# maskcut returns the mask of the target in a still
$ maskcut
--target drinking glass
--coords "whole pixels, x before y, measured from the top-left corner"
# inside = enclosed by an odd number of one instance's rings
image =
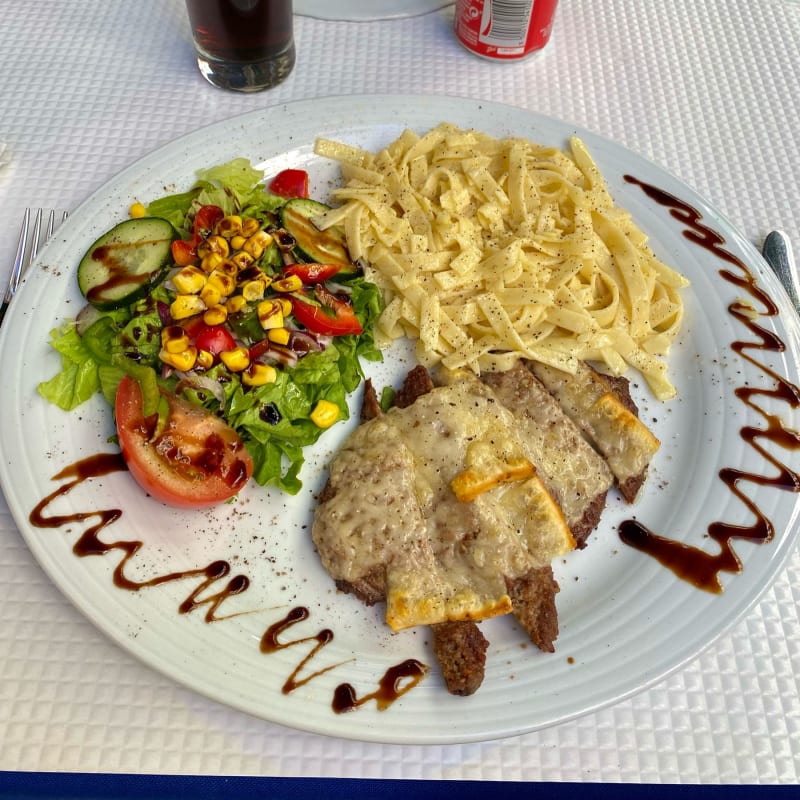
[[[288,76],[295,64],[295,48],[293,34],[293,13],[292,0],[186,0],[186,4],[200,72],[213,85],[227,89],[244,92],[254,92],[274,87]]]

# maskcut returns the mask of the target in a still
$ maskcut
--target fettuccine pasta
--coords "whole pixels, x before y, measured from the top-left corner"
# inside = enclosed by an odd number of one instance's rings
[[[332,193],[339,206],[315,221],[322,229],[334,226],[344,229],[352,258],[363,263],[368,278],[380,286],[387,304],[375,332],[382,344],[404,335],[417,340],[417,358],[428,368],[440,363],[451,369],[466,368],[476,373],[507,369],[523,356],[574,373],[580,360],[598,361],[618,376],[631,366],[642,374],[658,399],[674,396],[664,359],[684,319],[680,291],[689,281],[654,256],[629,213],[615,206],[598,168],[580,138],[570,138],[568,152],[516,138],[499,139],[443,123],[422,136],[408,130],[378,154],[320,138],[315,152],[339,161],[345,184]]]

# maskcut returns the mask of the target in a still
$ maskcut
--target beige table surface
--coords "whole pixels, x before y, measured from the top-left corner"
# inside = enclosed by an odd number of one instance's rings
[[[586,127],[657,163],[693,187],[759,248],[768,230],[786,229],[800,249],[800,3],[795,0],[677,0],[667,4],[642,0],[561,0],[552,41],[544,54],[515,64],[491,64],[464,51],[452,35],[453,6],[402,19],[357,21],[295,17],[298,64],[286,83],[268,93],[242,97],[207,86],[195,68],[183,2],[176,0],[41,2],[0,1],[0,140],[6,143],[0,166],[0,279],[6,284],[22,209],[29,204],[73,209],[122,169],[159,146],[203,125],[276,103],[341,94],[455,95],[507,103]],[[0,770],[262,775],[296,775],[561,781],[748,783],[796,783],[800,774],[800,558],[796,555],[748,616],[689,665],[648,690],[609,708],[549,729],[495,742],[429,746],[369,744],[303,733],[273,725],[210,701],[153,671],[103,636],[50,583],[29,552],[4,501],[0,501]]]

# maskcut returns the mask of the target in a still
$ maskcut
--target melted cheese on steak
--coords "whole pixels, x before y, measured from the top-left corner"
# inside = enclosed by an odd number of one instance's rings
[[[396,408],[356,428],[332,462],[326,499],[317,508],[311,533],[324,566],[334,580],[352,583],[383,568],[386,576],[386,620],[393,629],[452,620],[479,620],[511,611],[505,578],[518,578],[574,548],[574,541],[559,507],[537,475],[493,486],[468,502],[459,501],[450,486],[452,479],[467,469],[479,472],[529,457],[516,419],[479,380],[466,378],[434,389],[406,408]]]

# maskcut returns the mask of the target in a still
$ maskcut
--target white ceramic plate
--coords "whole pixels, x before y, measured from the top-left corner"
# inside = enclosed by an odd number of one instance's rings
[[[123,515],[99,535],[107,543],[141,540],[141,549],[124,567],[127,577],[141,582],[226,561],[231,573],[204,586],[202,575],[171,580],[133,592],[115,587],[113,575],[122,551],[78,558],[72,547],[97,517],[48,530],[31,526],[29,514],[39,501],[61,484],[52,476],[80,458],[113,451],[111,414],[99,398],[69,415],[39,398],[35,385],[58,371],[59,358],[48,346],[48,330],[81,308],[74,272],[77,260],[97,236],[125,216],[129,203],[188,188],[197,169],[245,155],[271,174],[289,165],[308,168],[315,196],[323,197],[337,177],[336,166],[313,155],[315,137],[326,136],[374,149],[389,142],[408,124],[422,132],[444,120],[496,134],[514,134],[563,147],[574,127],[508,106],[443,97],[348,97],[301,102],[262,110],[217,124],[175,141],[128,168],[78,208],[43,251],[0,330],[0,374],[4,375],[0,479],[15,520],[36,558],[67,597],[113,640],[154,668],[209,697],[277,723],[324,734],[388,742],[423,743],[483,740],[531,731],[607,706],[656,682],[694,657],[746,613],[779,571],[795,543],[800,502],[796,493],[745,481],[739,486],[775,527],[774,540],[762,546],[737,542],[743,573],[723,576],[724,594],[699,591],[644,554],[620,542],[617,524],[632,515],[660,533],[714,553],[705,533],[716,520],[750,525],[752,515],[717,476],[723,466],[772,474],[774,468],[739,436],[743,425],[764,427],[765,419],[736,396],[737,387],[775,385],[760,364],[798,385],[799,326],[780,287],[755,250],[711,207],[675,178],[617,145],[580,130],[619,204],[631,211],[660,256],[690,276],[685,329],[669,360],[679,398],[663,406],[649,399],[641,385],[633,388],[643,414],[663,443],[643,497],[634,509],[613,496],[589,547],[556,564],[561,632],[555,654],[545,655],[528,645],[511,617],[487,621],[482,627],[491,644],[483,687],[469,699],[446,694],[424,629],[390,635],[380,612],[336,591],[316,558],[308,536],[315,492],[323,482],[325,465],[354,422],[334,427],[307,460],[304,491],[293,498],[250,485],[236,503],[206,512],[179,512],[147,499],[124,471],[83,483],[47,509],[53,515],[118,507]],[[727,309],[746,292],[720,274],[733,265],[684,236],[687,226],[623,176],[629,175],[669,192],[701,213],[703,223],[725,237],[724,247],[775,301],[780,313],[757,321],[787,344],[785,353],[750,352],[753,362],[736,354],[731,343],[754,337]],[[350,682],[359,697],[373,692],[388,669],[412,657],[433,667],[428,677],[383,712],[372,701],[347,714],[333,713],[335,687]],[[402,344],[369,371],[379,386],[398,381],[410,363]],[[259,645],[292,609],[303,607],[309,616],[276,636],[284,648],[266,654]],[[334,636],[296,675],[298,681],[333,666],[290,692],[282,688],[325,629]],[[798,412],[773,399],[768,407],[785,424],[798,429]],[[212,607],[233,578],[249,587]],[[187,614],[180,610],[189,597],[201,604]],[[785,464],[788,451],[768,445]]]
[[[450,4],[447,0],[386,0],[371,0],[367,2],[360,0],[295,0],[293,8],[296,14],[328,20],[351,21],[365,21],[409,17],[428,13]]]

